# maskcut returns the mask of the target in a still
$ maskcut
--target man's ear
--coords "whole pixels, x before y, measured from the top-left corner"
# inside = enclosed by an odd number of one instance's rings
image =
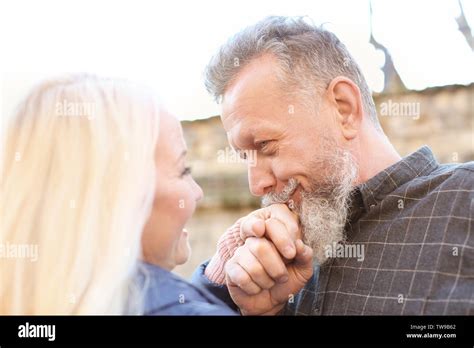
[[[334,106],[336,111],[336,121],[340,127],[343,135],[347,140],[351,140],[356,137],[361,125],[364,116],[361,95],[358,86],[351,80],[340,75],[332,80],[327,89],[327,96],[329,100],[329,104]]]

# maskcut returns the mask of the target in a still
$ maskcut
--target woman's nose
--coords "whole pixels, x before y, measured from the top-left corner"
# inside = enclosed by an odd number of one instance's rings
[[[204,194],[202,189],[198,183],[193,179],[195,193],[196,197],[196,201],[200,201],[203,197]]]

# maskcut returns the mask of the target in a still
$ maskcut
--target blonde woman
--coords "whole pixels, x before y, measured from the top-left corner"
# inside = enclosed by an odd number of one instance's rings
[[[80,75],[48,81],[35,88],[21,105],[2,135],[3,148],[1,161],[0,202],[0,240],[3,250],[0,259],[0,314],[113,314],[134,313],[157,314],[235,314],[230,308],[209,293],[186,282],[170,272],[173,267],[186,261],[190,253],[185,226],[203,192],[194,181],[185,164],[186,147],[179,122],[160,108],[153,94],[146,89],[128,82]]]

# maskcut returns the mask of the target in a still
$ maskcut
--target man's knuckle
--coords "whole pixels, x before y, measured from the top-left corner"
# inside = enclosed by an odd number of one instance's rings
[[[283,266],[280,265],[275,267],[275,276],[277,277],[281,277],[285,275],[286,273],[286,268]]]
[[[249,265],[247,270],[249,274],[256,276],[262,273],[262,267],[257,263],[251,263],[253,264]]]

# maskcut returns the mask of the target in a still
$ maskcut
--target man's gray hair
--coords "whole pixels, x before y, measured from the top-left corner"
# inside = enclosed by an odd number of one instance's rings
[[[271,16],[266,18],[234,35],[219,50],[209,63],[205,72],[205,84],[207,89],[215,98],[218,103],[229,85],[249,62],[266,54],[271,54],[277,59],[280,71],[276,73],[286,93],[301,93],[313,99],[319,98],[332,80],[338,76],[344,76],[352,80],[360,88],[364,111],[374,123],[376,128],[380,128],[373,99],[369,88],[359,67],[342,42],[331,32],[311,23],[304,17]]]

